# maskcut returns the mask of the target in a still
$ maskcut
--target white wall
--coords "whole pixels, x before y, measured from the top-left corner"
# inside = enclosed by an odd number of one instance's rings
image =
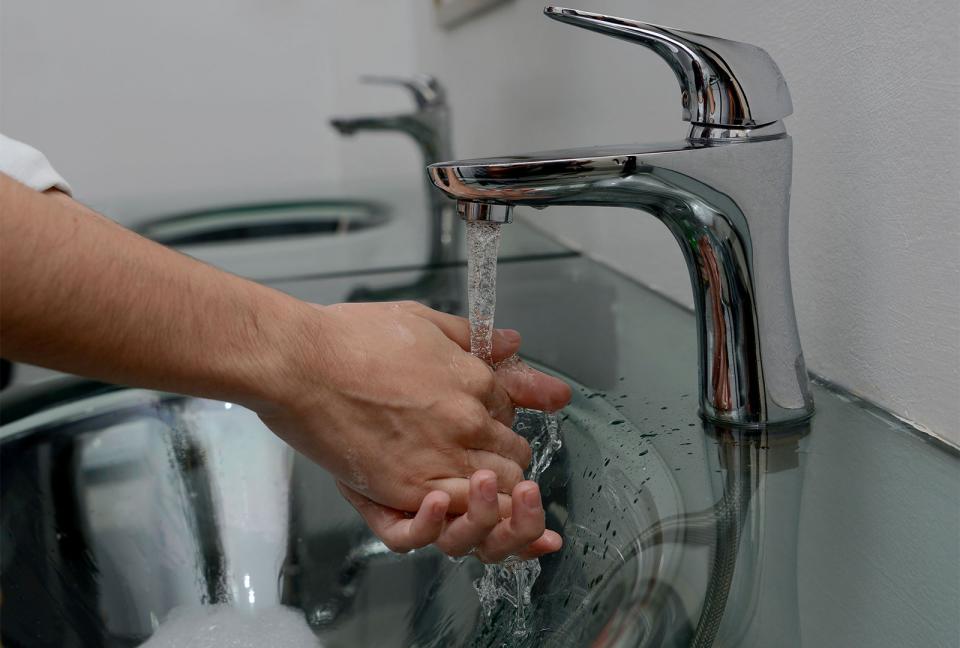
[[[79,198],[127,224],[161,212],[227,202],[336,193],[402,197],[407,212],[423,214],[418,155],[412,143],[398,135],[340,139],[325,123],[330,114],[407,109],[410,100],[398,90],[360,86],[354,80],[360,73],[436,72],[450,89],[457,156],[474,156],[570,146],[672,139],[685,135],[675,79],[663,63],[646,50],[544,19],[539,1],[517,0],[450,32],[436,29],[430,1],[222,0],[147,2],[124,0],[3,0],[0,4],[0,131],[39,146],[74,185]],[[960,444],[960,228],[957,205],[960,182],[960,59],[956,0],[920,2],[744,0],[724,3],[579,0],[576,6],[744,40],[768,49],[791,87],[796,113],[785,122],[795,141],[791,261],[797,312],[809,368]],[[660,223],[634,211],[553,208],[535,216],[536,222],[649,285],[690,304],[690,290],[679,250]]]
[[[142,2],[123,0],[3,0],[0,4],[0,131],[39,147],[74,187],[77,197],[127,225],[160,213],[233,202],[361,191],[394,198],[400,191],[410,212],[422,212],[421,166],[415,144],[398,134],[341,139],[326,122],[333,114],[412,109],[413,103],[401,90],[361,86],[356,78],[363,73],[408,74],[416,71],[410,6],[388,0],[340,3],[335,0],[173,0]],[[356,179],[362,163],[364,178]]]
[[[791,233],[791,268],[799,322],[808,368],[960,445],[960,227],[958,204],[960,181],[960,38],[960,7],[955,0],[918,1],[751,0],[717,3],[686,0],[659,2],[578,0],[573,6],[727,37],[764,46],[778,63],[791,90],[796,113],[785,121],[795,143]],[[664,62],[645,49],[550,21],[541,15],[542,2],[518,0],[449,32],[434,28],[427,3],[419,4],[418,44],[422,66],[443,77],[451,88],[457,156],[472,157],[595,144],[667,140],[684,136],[688,126],[680,120],[679,87]],[[554,208],[530,216],[539,224],[621,270],[689,305],[693,301],[679,249],[662,225],[641,213],[608,209]]]

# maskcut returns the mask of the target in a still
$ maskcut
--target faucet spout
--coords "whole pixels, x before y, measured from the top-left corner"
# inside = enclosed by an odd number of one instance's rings
[[[789,198],[792,164],[792,142],[779,125],[754,137],[721,142],[687,140],[668,146],[597,147],[491,159],[448,162],[428,167],[433,184],[463,203],[516,206],[584,205],[631,207],[651,214],[666,225],[681,247],[693,287],[699,339],[700,411],[706,419],[736,426],[759,427],[802,420],[812,415],[813,407],[794,314],[787,255]]]
[[[813,406],[794,313],[788,258],[789,197],[792,169],[792,142],[781,121],[793,111],[790,96],[778,67],[765,51],[755,46],[638,21],[560,7],[546,7],[547,17],[650,48],[669,64],[680,82],[684,119],[692,124],[687,140],[664,146],[633,145],[576,149],[488,159],[448,162],[428,167],[434,185],[462,203],[516,206],[584,205],[632,207],[650,213],[666,225],[682,249],[693,288],[699,340],[700,410],[704,418],[730,426],[757,427],[800,421],[812,415]],[[462,206],[460,215],[479,214],[484,210]]]

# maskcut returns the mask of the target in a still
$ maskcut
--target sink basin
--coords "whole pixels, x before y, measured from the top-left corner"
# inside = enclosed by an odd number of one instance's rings
[[[384,205],[369,201],[328,199],[244,205],[198,211],[148,221],[136,229],[141,235],[179,250],[191,256],[239,275],[262,281],[286,277],[351,272],[368,268],[372,258],[382,259],[385,267],[422,264],[426,261],[426,242],[418,246],[422,233],[400,223]]]
[[[255,645],[269,645],[252,635],[270,630],[270,646],[302,645],[306,636],[323,646],[673,646],[690,633],[670,585],[680,551],[673,544],[642,540],[659,520],[681,514],[681,501],[670,468],[609,399],[580,386],[561,416],[562,447],[541,479],[549,526],[564,534],[564,550],[543,559],[526,624],[516,624],[514,607],[502,600],[489,618],[482,613],[472,584],[483,569],[474,559],[453,562],[431,548],[400,556],[387,552],[338,494],[329,475],[276,440],[253,413],[231,404],[68,380],[3,400],[1,431],[3,646],[168,646],[210,631],[240,632]],[[523,413],[518,422],[536,426],[540,413]],[[249,645],[216,641],[197,645]]]
[[[347,200],[296,202],[245,206],[195,212],[150,221],[139,228],[139,234],[166,245],[181,246],[213,243],[250,242],[314,235],[339,235],[371,228],[385,223],[388,218],[386,208],[375,203]]]
[[[423,275],[431,265],[426,214],[411,213],[405,206],[396,214],[383,203],[354,199],[309,199],[294,201],[251,204],[199,210],[147,221],[134,228],[139,234],[235,274],[263,282],[406,269],[420,269]],[[501,248],[501,260],[570,256],[573,251],[521,224]],[[455,263],[466,264],[466,254],[463,228],[457,227],[454,233],[457,250]],[[346,300],[350,292],[339,297]]]

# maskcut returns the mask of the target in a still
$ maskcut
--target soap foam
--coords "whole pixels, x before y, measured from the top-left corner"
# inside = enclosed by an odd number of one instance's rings
[[[251,611],[226,605],[209,606],[186,606],[174,608],[149,640],[142,644],[140,648],[265,648],[301,648],[322,646],[305,621],[302,611],[290,607],[275,606]]]

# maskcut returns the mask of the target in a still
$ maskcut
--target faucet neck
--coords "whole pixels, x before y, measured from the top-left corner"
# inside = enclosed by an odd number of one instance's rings
[[[687,263],[694,295],[699,347],[701,413],[707,420],[743,427],[758,427],[799,421],[811,416],[813,408],[793,304],[788,256],[789,199],[792,167],[792,143],[789,137],[782,135],[749,144],[713,147],[712,152],[688,153],[687,164],[660,173],[672,188],[672,200],[659,200],[653,213],[665,223],[679,243]]]

